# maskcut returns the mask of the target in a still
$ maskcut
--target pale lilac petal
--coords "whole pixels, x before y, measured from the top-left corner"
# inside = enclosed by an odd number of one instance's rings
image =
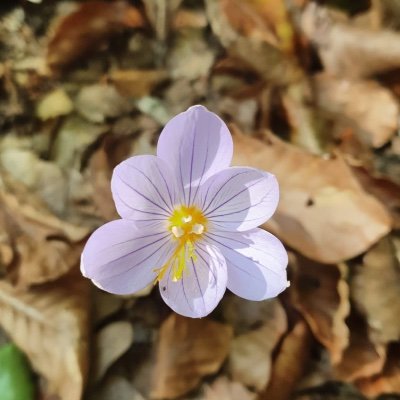
[[[257,227],[269,219],[275,211],[279,200],[279,190],[277,181],[274,175],[253,168],[239,167],[231,167],[217,173],[204,183],[199,191],[198,201],[197,205],[202,209],[205,216],[210,222],[210,229],[214,229],[245,231]]]
[[[111,188],[118,213],[122,218],[131,219],[137,221],[138,225],[155,225],[164,223],[171,214],[175,205],[179,200],[177,193],[177,185],[170,169],[166,163],[155,156],[147,155],[132,157],[121,163],[114,169],[111,184]]]
[[[231,135],[226,125],[219,117],[202,106],[194,106],[170,120],[162,131],[157,148],[157,156],[163,159],[171,166],[180,186],[180,190],[184,196],[185,205],[191,205],[196,199],[199,186],[208,178],[217,172],[229,166],[231,162],[233,153],[233,144]]]
[[[170,233],[163,231],[152,231],[138,228],[134,221],[126,220],[116,220],[103,225],[93,233],[86,244],[81,257],[81,270],[83,275],[92,280],[98,286],[106,291],[117,294],[129,294],[134,293],[144,288],[155,280],[156,276],[155,268],[161,268],[173,253],[175,245],[171,239]]]
[[[228,277],[227,288],[239,296],[249,300],[263,300],[269,298],[275,297],[287,287],[287,274],[286,269],[288,261],[287,253],[281,242],[273,235],[261,229],[255,229],[245,232],[217,232],[207,235],[209,242],[218,246],[227,263]]]
[[[169,270],[159,284],[161,294],[166,304],[176,312],[187,317],[197,318],[206,316],[213,311],[225,293],[227,281],[227,276],[226,263],[218,248],[212,245],[207,245],[196,243],[196,261],[190,260],[189,261],[181,279],[175,282],[172,279],[172,269]]]

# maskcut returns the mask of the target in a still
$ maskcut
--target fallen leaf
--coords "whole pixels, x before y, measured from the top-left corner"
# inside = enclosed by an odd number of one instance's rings
[[[65,17],[60,21],[48,45],[47,60],[48,65],[53,69],[65,68],[77,61],[88,53],[98,49],[115,33],[124,28],[138,28],[144,26],[144,19],[138,9],[130,5],[124,1],[118,1],[110,3],[105,1],[91,1],[80,5],[78,9]]]
[[[176,79],[182,78],[184,79],[193,80],[206,77],[208,76],[216,56],[214,49],[209,46],[201,30],[189,30],[187,31],[183,31],[175,38],[174,43],[170,50],[167,63],[169,72],[172,77]]]
[[[393,229],[400,229],[400,184],[397,183],[383,176],[376,174],[368,168],[360,166],[353,166],[352,170],[366,191],[372,194],[382,202],[390,213],[393,220]]]
[[[329,159],[316,156],[282,141],[272,134],[266,134],[264,142],[240,134],[237,128],[232,127],[234,132],[235,154],[233,163],[237,165],[248,165],[268,171],[276,175],[280,186],[280,203],[274,216],[265,226],[289,245],[309,258],[321,262],[334,264],[353,257],[363,252],[391,230],[391,219],[382,204],[363,190],[352,173],[350,168],[339,155]]]
[[[334,367],[335,379],[349,382],[353,382],[359,379],[370,377],[377,374],[382,371],[386,358],[386,350],[384,345],[374,345],[370,340],[368,336],[368,330],[364,320],[358,316],[352,315],[347,322],[350,332],[350,339],[349,344],[343,353],[342,360]]]
[[[388,359],[382,373],[366,379],[362,379],[357,382],[357,386],[364,394],[370,398],[375,398],[375,396],[387,394],[396,394],[400,392],[400,369],[399,364],[400,350],[397,344],[388,350]]]
[[[267,324],[276,319],[282,322],[282,307],[278,299],[270,299],[266,301],[250,301],[239,297],[230,293],[226,293],[221,303],[222,310],[224,318],[233,328],[236,335],[240,335],[265,324]]]
[[[17,346],[26,354],[35,370],[46,378],[48,384],[47,393],[59,395],[61,400],[80,400],[82,395],[86,377],[87,363],[88,329],[88,308],[87,283],[73,275],[55,285],[33,289],[27,292],[20,291],[5,281],[0,281],[0,324]]]
[[[304,373],[310,357],[311,335],[304,321],[299,321],[283,340],[280,350],[274,363],[270,380],[267,389],[260,394],[258,400],[288,400],[292,398],[291,395],[295,388],[297,383]]]
[[[398,68],[400,64],[400,34],[386,29],[374,30],[369,27],[365,28],[360,28],[350,21],[336,19],[328,8],[318,6],[315,2],[311,2],[304,10],[301,23],[303,31],[310,41],[316,46],[326,71],[340,77],[355,79],[367,77],[390,70]]]
[[[82,241],[89,232],[88,228],[77,226],[61,220],[51,213],[41,200],[31,193],[22,185],[1,174],[0,179],[0,211],[3,215],[3,220],[6,225],[1,228],[7,231],[12,239],[12,245],[17,254],[18,284],[24,286],[55,280],[66,273],[79,262],[80,255],[82,248]]]
[[[83,87],[80,91],[76,99],[76,108],[79,114],[91,122],[98,123],[103,123],[108,117],[117,117],[128,112],[132,109],[132,106],[128,100],[120,95],[116,88],[112,85],[98,84]]]
[[[287,321],[285,311],[277,300],[274,304],[275,308],[270,319],[266,321],[262,326],[256,329],[238,336],[233,339],[229,356],[229,363],[228,368],[233,379],[247,386],[252,387],[259,391],[263,390],[268,383],[271,375],[272,353],[282,336],[287,331]]]
[[[287,84],[298,80],[302,73],[296,62],[281,51],[277,46],[277,42],[273,34],[268,34],[265,30],[263,41],[259,35],[245,36],[239,31],[243,31],[243,16],[241,12],[237,13],[236,10],[243,7],[248,9],[248,2],[240,2],[236,0],[206,0],[206,10],[209,21],[214,34],[228,51],[230,55],[245,61],[267,81],[269,81],[280,84]],[[235,17],[232,24],[226,10],[230,13],[234,13]],[[260,20],[258,12],[253,10],[251,14]],[[229,8],[229,4],[234,1],[237,7]],[[254,25],[254,21],[246,25],[249,26]],[[262,8],[265,2],[259,2]],[[235,27],[242,27],[238,31]]]
[[[396,99],[390,91],[377,83],[373,81],[352,81],[341,79],[323,73],[317,75],[313,78],[313,82],[315,97],[318,107],[335,119],[335,121],[342,121],[350,127],[355,129],[361,140],[376,148],[382,146],[388,142],[395,133],[398,128],[400,114],[399,105]]]
[[[400,311],[400,288],[398,284],[400,280],[400,272],[399,263],[396,257],[395,250],[388,236],[373,247],[363,258],[363,263],[354,269],[350,285],[352,298],[358,310],[366,317],[369,327],[371,340],[377,344],[384,344],[394,341],[400,340],[400,327],[397,322]]]
[[[143,397],[134,387],[129,381],[121,376],[113,376],[105,381],[105,383],[100,387],[95,396],[93,396],[93,400],[145,400]]]
[[[154,370],[151,398],[172,399],[183,395],[196,387],[204,376],[217,372],[228,355],[230,343],[232,338],[232,330],[230,326],[207,319],[192,319],[183,317],[173,313],[163,322],[160,331]]]
[[[107,78],[115,87],[121,95],[131,97],[140,97],[149,95],[154,87],[167,79],[169,74],[164,70],[113,70],[108,74]]]
[[[341,360],[343,352],[349,342],[350,333],[345,321],[350,312],[349,291],[349,287],[345,280],[343,269],[333,265],[321,265],[308,260],[298,258],[291,264],[293,272],[292,283],[289,291],[292,303],[302,314],[305,319],[308,323],[316,339],[322,343],[328,350],[330,354],[332,364],[337,364]]]
[[[45,95],[39,102],[37,106],[36,113],[38,117],[42,120],[46,120],[69,114],[73,109],[73,104],[71,100],[63,89],[59,88]]]
[[[222,376],[214,381],[212,384],[205,386],[204,390],[204,394],[201,400],[255,400],[256,396],[255,394],[251,392],[239,383],[234,381],[230,381],[227,377]]]
[[[95,338],[95,350],[96,360],[94,374],[95,381],[100,381],[109,367],[127,351],[133,342],[134,334],[133,327],[129,322],[123,321],[118,321],[107,325],[98,332]]]
[[[17,181],[22,183],[29,189],[30,193],[37,195],[44,201],[51,211],[59,215],[65,214],[67,202],[66,200],[68,191],[65,177],[61,168],[53,162],[41,159],[36,153],[29,149],[15,147],[6,143],[2,143],[0,147],[0,162],[2,167]]]

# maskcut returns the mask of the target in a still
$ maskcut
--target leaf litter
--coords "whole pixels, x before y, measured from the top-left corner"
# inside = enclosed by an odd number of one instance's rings
[[[0,174],[0,343],[14,343],[27,357],[32,373],[27,375],[38,399],[78,400],[82,399],[121,400],[176,399],[198,400],[383,399],[384,394],[400,395],[400,371],[398,367],[400,332],[397,321],[400,307],[399,242],[400,144],[399,134],[400,58],[400,10],[395,0],[366,2],[291,0],[287,1],[231,0],[181,1],[147,0],[139,1],[115,1],[5,2],[0,11]],[[109,186],[113,168],[129,155],[154,154],[159,131],[171,117],[197,102],[205,105],[230,123],[235,143],[235,163],[269,170],[277,176],[282,194],[277,214],[264,227],[278,236],[291,252],[289,271],[291,287],[277,299],[256,303],[227,294],[212,316],[196,321],[171,314],[151,286],[138,297],[111,296],[88,286],[78,272],[81,250],[89,234],[98,226],[117,217]]]

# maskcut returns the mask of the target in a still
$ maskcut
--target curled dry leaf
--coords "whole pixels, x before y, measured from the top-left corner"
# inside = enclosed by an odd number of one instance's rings
[[[117,321],[106,326],[100,330],[95,339],[95,349],[96,359],[94,376],[96,381],[99,381],[103,376],[109,367],[129,349],[133,341],[134,334],[132,325],[128,322],[124,321]]]
[[[366,317],[370,330],[370,336],[373,342],[379,344],[385,344],[391,341],[396,341],[400,340],[400,326],[398,322],[398,317],[400,314],[400,273],[399,262],[396,257],[395,250],[389,237],[383,239],[366,254],[363,259],[363,264],[358,266],[355,270],[351,282],[351,294],[356,306]]]
[[[260,391],[265,388],[269,380],[271,374],[272,352],[287,329],[287,321],[285,311],[278,301],[274,301],[274,310],[270,313],[270,318],[259,328],[236,337],[232,342],[229,358],[229,370],[234,380]]]
[[[47,54],[47,62],[50,67],[54,69],[64,68],[75,62],[88,53],[98,49],[114,34],[120,30],[127,27],[136,28],[144,26],[144,21],[143,17],[139,11],[124,1],[109,2],[103,1],[93,1],[81,4],[77,10],[63,18],[59,23],[48,45]]]
[[[353,81],[338,79],[332,76],[322,73],[314,77],[313,82],[317,105],[324,111],[336,119],[345,123],[350,127],[355,129],[361,140],[374,147],[380,147],[388,142],[395,133],[398,128],[400,112],[398,103],[396,99],[389,90],[372,81]]]
[[[321,7],[312,2],[304,9],[301,25],[305,34],[317,48],[326,71],[342,77],[354,79],[371,76],[375,74],[400,67],[400,34],[386,30],[377,31],[372,29],[357,27],[349,21],[337,20],[327,8]]]
[[[17,254],[18,284],[24,286],[50,281],[62,276],[78,263],[82,247],[82,241],[88,233],[88,228],[79,227],[61,220],[51,213],[39,198],[28,191],[23,185],[19,184],[3,174],[0,178],[0,212],[3,216],[2,220],[5,224],[1,229],[8,232],[14,250]]]
[[[232,330],[230,326],[207,319],[192,319],[183,317],[173,313],[163,323],[160,330],[153,377],[151,398],[172,399],[183,395],[196,387],[204,376],[217,372],[228,355],[230,343],[232,338]]]
[[[292,263],[293,275],[292,284],[290,288],[290,294],[293,305],[300,311],[305,319],[308,323],[314,335],[328,350],[330,354],[332,363],[335,364],[341,360],[344,349],[347,347],[349,340],[349,330],[345,322],[346,317],[348,316],[350,311],[349,294],[349,288],[343,276],[343,265],[341,269],[333,265],[322,265],[306,260],[298,258],[297,261]]]
[[[357,381],[357,379],[370,377],[381,372],[385,362],[386,356],[386,348],[382,345],[374,345],[370,340],[368,336],[368,331],[364,321],[359,316],[351,315],[348,322],[350,333],[350,341],[348,346],[343,353],[343,356],[339,364],[335,365],[335,379],[351,382]]]
[[[391,230],[391,218],[382,204],[362,189],[349,167],[340,156],[329,159],[318,157],[282,141],[272,134],[266,134],[264,142],[240,134],[236,128],[234,138],[236,152],[234,158],[234,165],[248,165],[272,172],[277,178],[280,184],[280,203],[274,216],[265,226],[298,251],[310,258],[323,263],[336,263],[355,256],[363,252]]]
[[[40,374],[45,377],[48,383],[47,393],[58,395],[61,400],[81,400],[87,369],[88,321],[88,298],[87,283],[75,276],[60,281],[55,285],[23,292],[15,288],[5,281],[0,281],[0,324],[4,330],[10,337],[27,355],[34,369]]]
[[[238,382],[230,381],[227,377],[222,376],[216,380],[210,385],[205,386],[204,390],[204,394],[201,400],[255,400],[256,395],[248,390]]]
[[[292,398],[291,395],[301,377],[303,376],[309,361],[311,344],[312,338],[305,321],[299,321],[283,340],[281,347],[273,366],[271,377],[269,384],[266,390],[259,395],[259,400],[288,400]]]

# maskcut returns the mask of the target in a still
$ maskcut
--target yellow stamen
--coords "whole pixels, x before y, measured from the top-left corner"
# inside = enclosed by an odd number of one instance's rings
[[[168,228],[177,242],[177,246],[171,257],[168,260],[161,268],[155,269],[157,276],[154,283],[161,281],[164,277],[167,271],[172,267],[172,279],[174,282],[178,281],[182,278],[185,271],[187,262],[191,260],[196,262],[195,245],[195,241],[200,239],[203,233],[206,232],[207,224],[207,220],[199,209],[193,206],[189,207],[181,206],[175,209],[169,220],[170,224]]]

